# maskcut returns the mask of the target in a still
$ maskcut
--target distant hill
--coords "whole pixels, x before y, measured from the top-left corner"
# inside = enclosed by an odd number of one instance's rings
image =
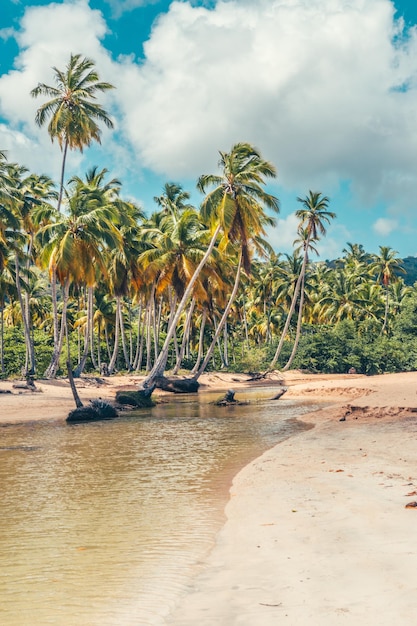
[[[403,278],[405,285],[413,286],[417,281],[417,257],[411,256],[402,259],[403,266],[407,274],[398,274]],[[337,260],[325,260],[327,266],[333,269],[337,266]]]
[[[402,275],[403,278],[406,285],[412,286],[417,280],[417,257],[409,256],[403,259],[403,264],[406,274]]]

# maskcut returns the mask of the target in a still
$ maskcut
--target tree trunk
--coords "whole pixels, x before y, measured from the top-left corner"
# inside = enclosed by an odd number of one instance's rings
[[[119,295],[118,299],[120,303],[119,306],[120,309],[119,314],[120,334],[121,336],[123,353],[125,361],[126,368],[129,372],[133,369],[129,359],[126,342],[126,338],[124,325],[122,305],[122,297]]]
[[[32,344],[30,329],[28,322],[28,317],[24,303],[21,287],[20,276],[20,271],[18,255],[16,252],[15,259],[15,281],[19,304],[20,306],[23,324],[26,353],[27,362],[28,364],[25,368],[24,376],[35,374],[35,359],[34,348]]]
[[[64,176],[66,161],[68,146],[68,139],[66,138],[64,146],[63,155],[63,157],[61,169],[60,184],[59,195],[57,205],[57,211],[60,212],[61,208],[64,186]]]
[[[55,378],[59,365],[59,361],[62,350],[64,335],[65,335],[66,319],[66,314],[69,292],[70,282],[68,278],[67,278],[64,284],[63,289],[63,305],[62,310],[61,325],[58,342],[54,347],[54,348],[50,364],[44,374],[46,378]]]
[[[144,382],[144,386],[150,386],[155,378],[162,375],[164,371],[170,343],[178,322],[192,294],[193,287],[199,276],[204,266],[207,262],[212,252],[221,229],[220,223],[215,230],[209,245],[204,255],[190,280],[190,281],[184,293],[172,322],[171,327],[168,332],[158,358],[156,361],[152,370],[146,378]]]
[[[298,316],[297,323],[296,335],[292,351],[290,356],[287,362],[282,371],[287,371],[290,367],[292,363],[296,353],[298,346],[301,334],[302,321],[304,302],[304,294],[305,276],[303,275],[301,286],[300,299]]]
[[[115,368],[118,355],[119,343],[120,325],[119,321],[120,309],[120,303],[119,298],[116,298],[116,310],[115,325],[114,340],[114,344],[113,353],[108,368],[109,374],[112,374]]]
[[[191,326],[192,316],[194,310],[195,304],[195,299],[193,298],[190,305],[185,324],[182,344],[176,364],[172,373],[177,374],[181,366],[182,361],[184,357],[186,347]]]
[[[199,339],[198,352],[196,362],[190,374],[195,374],[198,370],[203,355],[204,345],[204,336],[205,326],[207,315],[207,310],[204,306],[202,316]]]
[[[84,406],[80,398],[76,388],[73,376],[71,364],[69,360],[67,362],[67,367],[68,377],[71,389],[75,403],[77,408],[80,408]]]
[[[93,288],[88,286],[87,291],[87,319],[85,329],[84,346],[84,350],[81,359],[74,372],[74,376],[77,378],[80,377],[85,367],[86,362],[88,357],[89,351],[93,349],[92,345],[90,344],[90,340],[92,324],[91,320],[93,313]]]
[[[292,317],[294,312],[300,289],[301,284],[304,279],[306,264],[307,266],[308,252],[308,248],[310,241],[310,236],[308,236],[305,244],[305,248],[302,266],[294,290],[294,292],[290,308],[284,327],[279,343],[274,356],[271,362],[270,367],[271,371],[275,366],[277,361],[282,350],[283,344],[289,328]]]
[[[227,319],[228,315],[233,303],[239,287],[242,262],[242,249],[239,255],[238,267],[237,268],[234,286],[228,303],[223,314],[209,348],[204,359],[202,364],[199,369],[193,377],[194,380],[198,380],[198,379],[205,370],[214,350],[217,340],[222,330]]]

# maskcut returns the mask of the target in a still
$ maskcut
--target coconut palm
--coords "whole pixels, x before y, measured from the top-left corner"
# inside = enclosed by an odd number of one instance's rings
[[[246,143],[235,144],[229,153],[220,152],[220,162],[221,174],[200,176],[197,187],[204,193],[208,187],[212,189],[205,198],[201,206],[203,220],[221,223],[223,234],[222,248],[229,244],[239,249],[235,281],[230,298],[202,364],[194,376],[195,380],[204,372],[225,323],[238,289],[242,269],[250,275],[252,258],[255,251],[263,257],[268,246],[261,237],[266,234],[264,228],[275,224],[274,219],[265,213],[265,208],[279,212],[279,202],[276,197],[266,192],[264,188],[266,178],[272,178],[277,175],[274,166],[262,158],[258,150]],[[272,249],[267,250],[272,254]]]
[[[402,260],[398,258],[398,252],[392,249],[388,246],[380,246],[380,251],[379,255],[375,255],[372,265],[372,269],[376,273],[377,281],[382,284],[385,292],[385,306],[384,321],[381,334],[385,332],[388,322],[389,305],[390,285],[398,279],[398,273],[405,273],[405,270],[402,264]]]
[[[87,58],[82,58],[80,54],[72,54],[64,72],[53,66],[55,86],[40,83],[30,92],[34,98],[43,95],[51,98],[38,109],[35,118],[37,125],[42,127],[49,118],[48,131],[52,141],[57,140],[63,154],[57,210],[60,211],[63,195],[64,179],[67,151],[76,149],[82,151],[85,146],[89,147],[94,139],[100,144],[101,136],[101,131],[98,124],[103,123],[109,128],[113,128],[113,123],[102,106],[95,101],[97,92],[104,92],[114,87],[109,83],[101,82],[93,61]]]
[[[282,349],[284,341],[286,337],[299,294],[301,286],[304,280],[310,246],[310,242],[314,242],[318,240],[320,235],[326,235],[326,229],[324,224],[328,224],[336,215],[332,212],[328,210],[329,198],[323,195],[319,192],[313,192],[310,190],[308,195],[304,198],[297,197],[297,201],[303,205],[303,208],[296,211],[296,217],[300,220],[299,225],[300,230],[305,227],[304,239],[305,237],[303,261],[299,277],[295,288],[292,302],[282,334],[274,356],[269,367],[274,368]]]
[[[55,343],[51,362],[44,374],[48,377],[54,377],[57,371],[64,337],[66,329],[66,313],[70,284],[74,283],[80,285],[85,284],[87,288],[95,284],[98,271],[104,277],[107,272],[104,252],[106,248],[113,249],[120,247],[121,240],[117,225],[117,212],[112,204],[101,206],[97,199],[76,194],[68,197],[68,215],[63,215],[56,213],[56,221],[43,227],[38,234],[39,241],[42,247],[42,261],[48,266],[50,275],[55,275],[63,289],[61,326],[58,339]],[[53,315],[57,315],[56,304]]]

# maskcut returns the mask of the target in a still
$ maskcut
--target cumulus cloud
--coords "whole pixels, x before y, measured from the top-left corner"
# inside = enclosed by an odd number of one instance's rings
[[[385,237],[385,236],[389,235],[398,228],[398,223],[396,220],[385,218],[379,218],[373,225],[373,230],[377,235]]]
[[[411,199],[401,180],[405,172],[410,174],[415,186],[414,164],[417,156],[416,94],[417,44],[414,29],[404,36],[401,22],[394,21],[394,8],[390,0],[313,0],[257,0],[220,2],[211,10],[174,1],[168,13],[160,17],[145,48],[145,62],[139,67],[132,65],[119,84],[124,115],[124,126],[145,165],[162,174],[179,177],[213,170],[218,149],[227,150],[235,141],[246,140],[258,146],[266,157],[277,164],[281,184],[291,188],[310,187],[331,190],[342,180],[351,180],[353,190],[367,203],[379,198],[401,198],[404,205]]]
[[[227,0],[215,3],[173,2],[167,12],[160,15],[144,48],[145,58],[138,64],[134,55],[113,60],[103,43],[108,28],[100,12],[91,9],[87,0],[71,0],[28,8],[15,36],[21,50],[13,70],[0,78],[0,115],[9,122],[7,141],[23,154],[26,148],[28,157],[22,161],[38,172],[39,150],[32,150],[36,143],[41,149],[42,163],[59,171],[58,146],[52,146],[45,130],[34,127],[35,108],[41,103],[30,98],[29,92],[39,81],[51,83],[51,66],[64,67],[71,51],[94,58],[101,76],[118,88],[103,101],[116,114],[117,134],[103,133],[104,151],[117,153],[117,159],[133,170],[145,167],[171,180],[192,180],[202,173],[215,172],[219,150],[227,150],[237,141],[250,141],[277,167],[280,186],[298,195],[315,188],[333,196],[345,180],[364,207],[383,201],[392,216],[414,206],[417,153],[417,30],[404,31],[402,21],[396,21],[391,0]],[[126,10],[142,5],[144,0],[126,0],[116,3]],[[0,127],[0,143],[4,140],[5,127]],[[27,147],[18,141],[25,135]]]
[[[101,75],[114,74],[109,54],[102,46],[100,41],[106,33],[107,27],[100,12],[91,10],[87,0],[75,0],[61,4],[54,4],[27,8],[18,31],[13,32],[20,49],[20,54],[15,60],[15,68],[7,74],[0,76],[0,113],[2,118],[8,121],[8,125],[0,125],[0,146],[7,148],[10,160],[22,162],[34,171],[45,171],[57,176],[60,166],[59,148],[56,143],[52,146],[45,128],[37,129],[34,121],[37,108],[45,101],[41,99],[35,100],[30,97],[30,91],[40,82],[54,85],[52,66],[64,69],[71,53],[80,53],[84,56],[93,58]],[[81,161],[80,154],[70,153],[69,159],[73,166]]]

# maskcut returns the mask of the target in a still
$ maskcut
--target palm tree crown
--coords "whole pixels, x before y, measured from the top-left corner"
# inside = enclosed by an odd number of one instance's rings
[[[56,138],[63,153],[63,161],[61,175],[61,186],[58,204],[58,210],[62,199],[63,181],[67,149],[77,149],[82,152],[84,146],[90,146],[93,140],[100,142],[101,133],[98,122],[102,122],[109,128],[113,128],[113,123],[102,106],[95,101],[97,92],[104,92],[114,87],[110,84],[100,81],[92,59],[82,58],[80,54],[71,54],[70,60],[64,72],[53,66],[55,77],[56,86],[51,86],[41,82],[30,92],[33,97],[44,95],[51,98],[38,109],[35,118],[36,123],[42,127],[49,118],[48,131],[52,141]]]

